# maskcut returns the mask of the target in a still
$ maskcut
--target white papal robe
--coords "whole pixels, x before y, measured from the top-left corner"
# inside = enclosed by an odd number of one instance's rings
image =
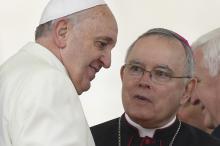
[[[75,88],[70,79],[62,63],[47,49],[36,43],[30,42],[21,49],[18,53],[13,56],[0,67],[0,146],[93,146],[95,145],[89,128],[79,99]]]

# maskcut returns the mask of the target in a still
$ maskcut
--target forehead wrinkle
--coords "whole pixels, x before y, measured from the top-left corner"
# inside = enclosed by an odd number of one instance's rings
[[[82,11],[78,12],[75,13],[69,16],[70,17],[72,22],[75,24],[81,23],[82,22],[86,20],[89,21],[94,21],[94,20],[102,18],[102,19],[107,18],[111,18],[115,20],[113,15],[107,5],[103,4],[104,5],[99,5]]]

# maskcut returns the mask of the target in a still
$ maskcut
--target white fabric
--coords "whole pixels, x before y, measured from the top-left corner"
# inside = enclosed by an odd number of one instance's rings
[[[36,43],[28,43],[28,44],[4,64],[0,68],[0,146],[95,146],[92,136],[83,112],[81,104],[76,91],[71,81],[68,76],[64,67],[60,62],[50,51]]]
[[[168,123],[161,127],[153,129],[148,129],[144,128],[140,125],[131,120],[129,116],[126,114],[125,113],[125,117],[127,121],[127,122],[136,128],[137,128],[139,133],[140,137],[145,137],[147,136],[153,138],[154,134],[157,129],[162,129],[168,127],[174,123],[176,119],[176,117],[173,118],[175,119],[173,119]]]
[[[90,8],[95,6],[100,5],[106,4],[104,0],[50,0],[45,8],[43,12],[40,20],[40,24],[43,24],[49,21],[57,19],[74,13],[77,12]]]

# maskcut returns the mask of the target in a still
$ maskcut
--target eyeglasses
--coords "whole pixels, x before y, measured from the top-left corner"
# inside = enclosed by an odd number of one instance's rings
[[[148,72],[150,76],[150,79],[154,82],[160,84],[161,84],[165,83],[169,81],[173,78],[180,78],[178,79],[185,78],[191,78],[191,76],[175,76],[174,77],[173,72],[172,70],[168,68],[163,66],[159,66],[154,68],[150,71],[146,70],[143,66],[135,64],[126,64],[123,66],[127,68],[127,70],[128,74],[138,80],[140,80],[143,76],[146,73],[144,72]]]

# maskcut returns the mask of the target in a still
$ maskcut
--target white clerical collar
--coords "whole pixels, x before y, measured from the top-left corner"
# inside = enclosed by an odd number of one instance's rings
[[[144,128],[130,119],[130,118],[125,112],[125,117],[128,123],[132,125],[133,126],[138,129],[140,137],[145,137],[147,136],[153,138],[154,134],[157,129],[162,129],[168,127],[174,123],[176,119],[176,116],[168,123],[165,125],[161,127],[154,129],[148,129]]]

